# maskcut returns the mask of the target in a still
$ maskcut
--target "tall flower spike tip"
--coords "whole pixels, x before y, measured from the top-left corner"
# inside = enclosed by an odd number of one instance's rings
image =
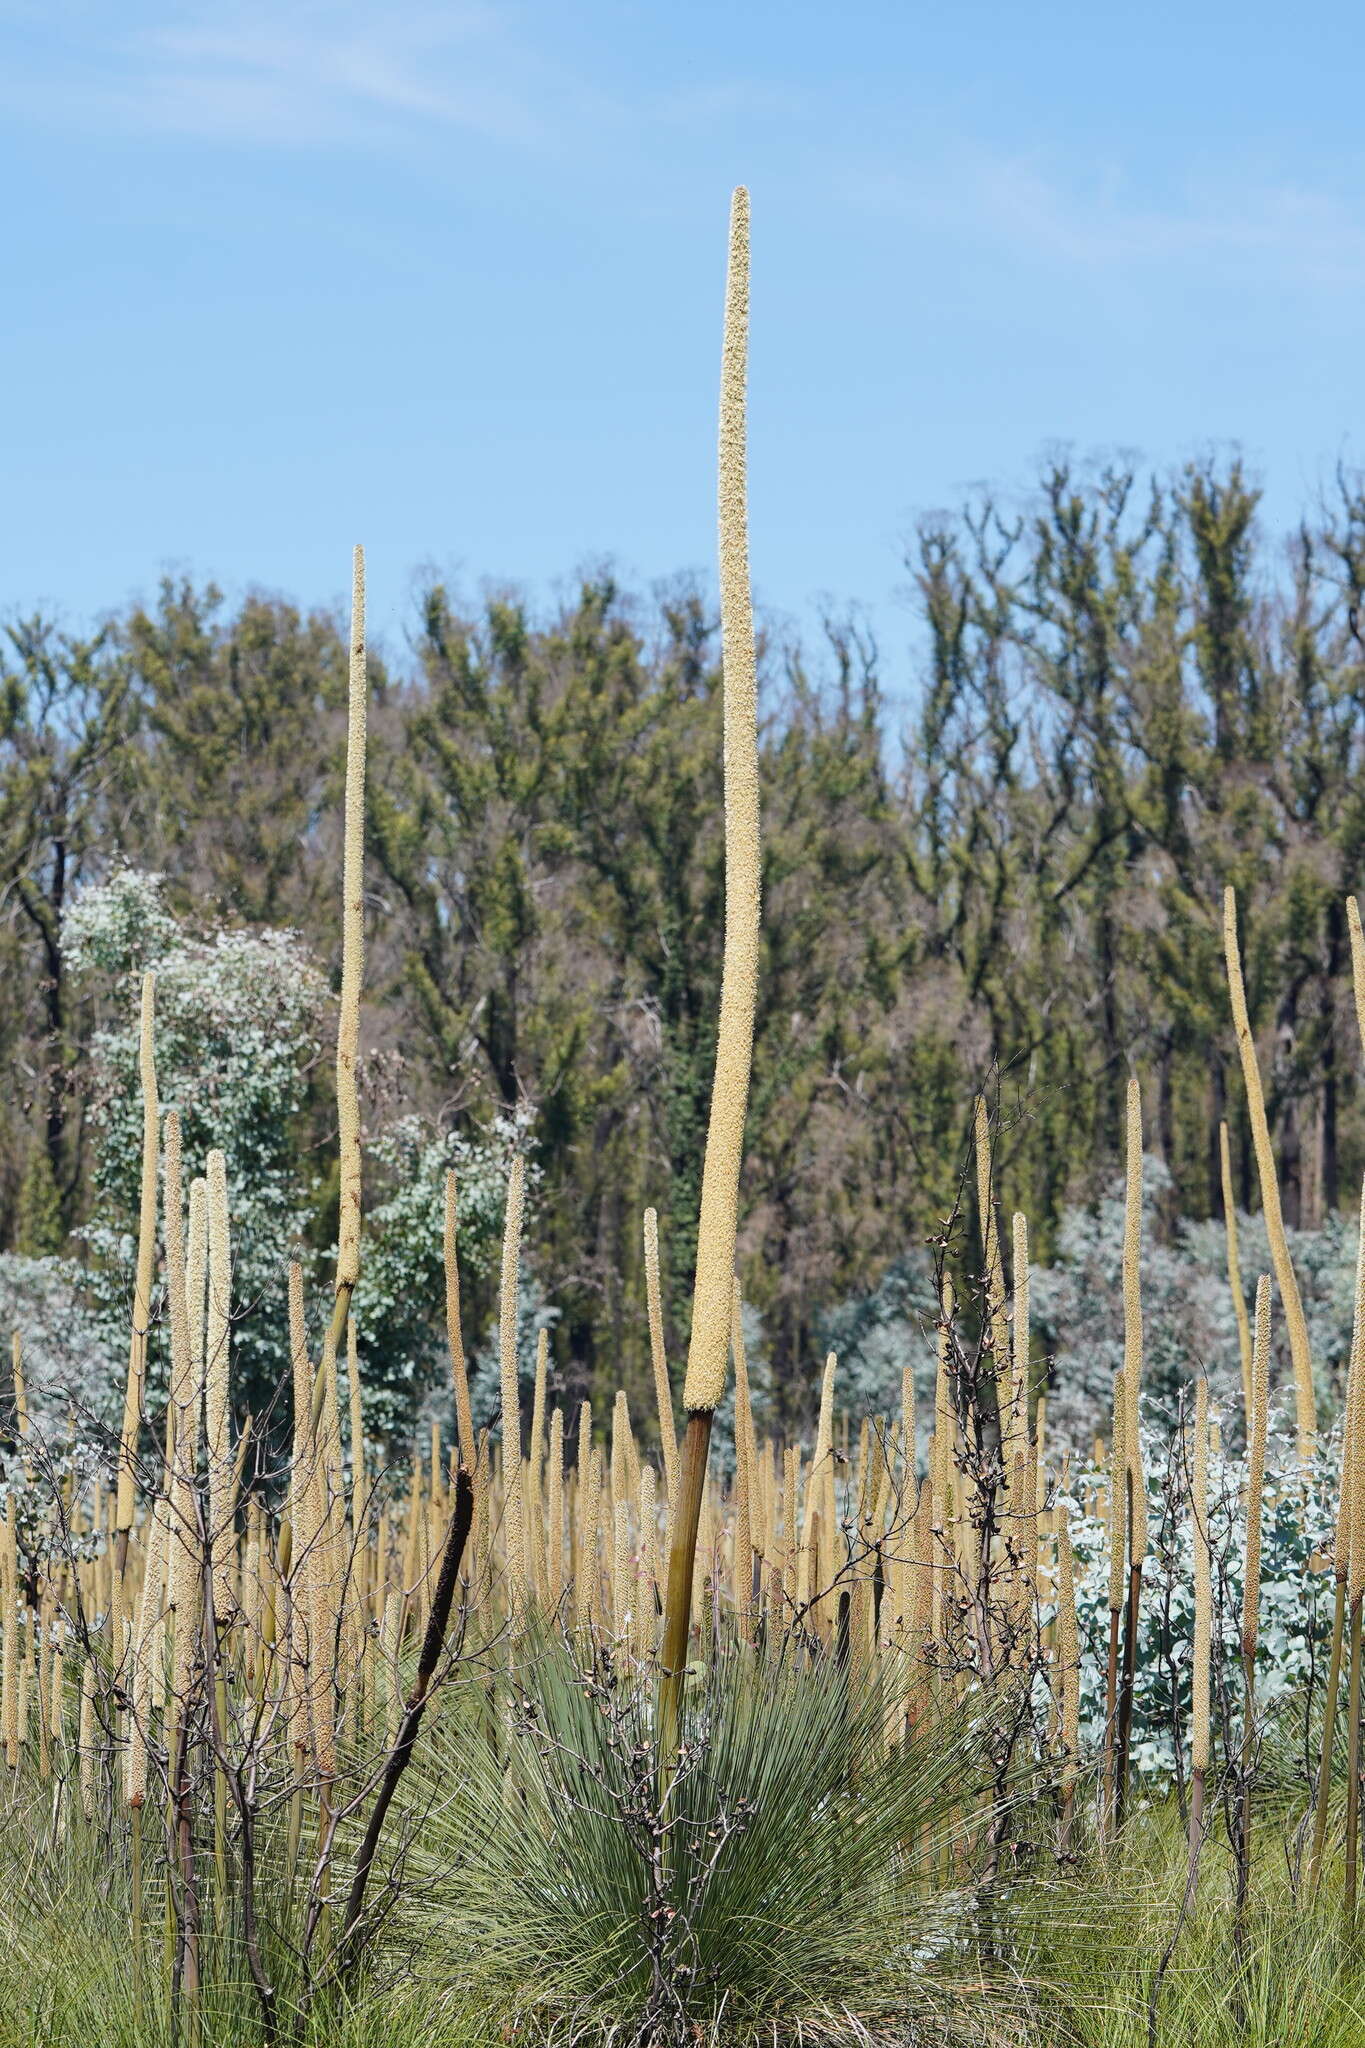
[[[747,537],[745,398],[749,279],[749,198],[742,186],[733,193],[722,357],[718,479],[718,510],[723,682],[725,837],[725,940],[715,1072],[701,1195],[692,1327],[683,1401],[689,1412],[715,1410],[724,1394],[730,1326],[740,1167],[751,1065],[760,927],[760,860],[755,648]]]
[[[1365,1052],[1365,935],[1362,931],[1358,902],[1353,895],[1347,898],[1347,913],[1352,962],[1353,990],[1359,1035]]]
[[[353,591],[350,648],[349,703],[343,861],[343,957],[336,1072],[340,1165],[340,1201],[337,1270],[337,1289],[353,1287],[358,1276],[361,1208],[361,1168],[357,1074],[360,996],[363,976],[363,871],[367,685],[365,622],[365,569],[363,548],[357,545],[353,557]]]

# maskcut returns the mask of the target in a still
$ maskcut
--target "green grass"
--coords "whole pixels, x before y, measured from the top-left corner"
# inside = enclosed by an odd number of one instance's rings
[[[262,1831],[261,1905],[267,1966],[279,1996],[282,2048],[666,2047],[668,2043],[826,2048],[1148,2048],[1151,1986],[1185,1887],[1185,1842],[1172,1801],[1134,1807],[1119,1850],[1060,1875],[1053,1860],[1055,1813],[1044,1781],[1025,1780],[1007,1814],[1005,1873],[989,1900],[965,1882],[958,1854],[964,1815],[979,1819],[984,1798],[979,1722],[989,1703],[927,1720],[908,1746],[887,1748],[881,1682],[771,1652],[752,1659],[726,1652],[689,1682],[683,1727],[692,1760],[661,1804],[649,1677],[609,1658],[585,1675],[562,1644],[546,1637],[473,1669],[446,1692],[400,1798],[374,1883],[389,1903],[365,1978],[351,1996],[304,2007],[295,1942],[297,1909],[284,1884],[278,1817]],[[149,1861],[142,2026],[134,2025],[126,1829],[52,1828],[52,1791],[25,1767],[0,1787],[0,2048],[190,2048],[170,2023],[161,1871]],[[1234,1943],[1232,1869],[1216,1802],[1198,1896],[1162,1981],[1155,2048],[1350,2048],[1365,2040],[1365,1940],[1344,1937],[1337,1852],[1317,1900],[1296,1896],[1289,1877],[1301,1798],[1269,1742],[1256,1859],[1241,1949]],[[216,1930],[209,1905],[200,2048],[259,2048],[262,2028],[236,1926]]]
[[[171,2025],[164,1869],[151,1850],[161,1827],[148,1808],[145,1819],[144,1938],[140,2021],[135,2004],[130,1929],[129,1836],[122,1809],[113,1829],[88,1827],[80,1818],[54,1831],[52,1784],[41,1785],[27,1764],[16,1773],[0,1775],[0,2048],[189,2048],[186,2032]],[[426,2048],[476,2048],[501,2038],[486,2002],[476,2014],[460,2007],[447,1990],[413,1977],[400,1943],[391,1944],[356,1995],[304,2011],[295,1940],[299,1905],[282,1880],[283,1813],[262,1829],[259,1899],[265,1965],[278,1999],[281,2041],[302,2048],[399,2048],[408,2041]],[[255,2048],[262,2040],[261,2011],[247,1969],[238,1921],[219,1929],[211,1884],[209,1845],[201,1830],[200,1869],[205,1890],[200,2048]]]
[[[1133,1816],[1121,1851],[1107,1863],[1096,1856],[1066,1882],[1032,1886],[1016,1903],[1017,1966],[1035,1989],[1038,2048],[1148,2048],[1149,2038],[1160,2048],[1357,2048],[1365,2038],[1365,1921],[1355,1942],[1345,1939],[1336,1870],[1329,1870],[1317,1899],[1294,1895],[1283,1826],[1265,1825],[1253,1875],[1240,1952],[1235,1938],[1232,1864],[1217,1818],[1204,1849],[1198,1898],[1182,1928],[1160,1988],[1154,2033],[1149,2032],[1152,1984],[1178,1918],[1186,1873],[1185,1840],[1172,1802]]]

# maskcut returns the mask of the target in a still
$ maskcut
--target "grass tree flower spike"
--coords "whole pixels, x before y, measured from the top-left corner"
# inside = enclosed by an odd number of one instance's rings
[[[206,1163],[208,1242],[208,1281],[205,1344],[205,1405],[209,1490],[209,1534],[212,1559],[215,1615],[219,1621],[231,1616],[236,1606],[233,1581],[234,1472],[229,1429],[230,1381],[231,1276],[230,1227],[225,1155],[218,1149],[209,1152]]]
[[[714,1411],[724,1396],[731,1318],[731,1288],[737,1227],[738,1188],[751,1065],[760,929],[760,857],[755,645],[747,543],[745,412],[749,268],[749,204],[747,191],[737,189],[732,206],[721,381],[718,511],[722,628],[725,845],[725,937],[715,1073],[703,1172],[691,1335],[684,1391],[687,1412]]]
[[[1201,1778],[1210,1765],[1210,1706],[1212,1611],[1211,1556],[1208,1515],[1208,1378],[1201,1373],[1196,1385],[1191,1503],[1194,1569],[1194,1620],[1192,1682],[1192,1768]]]
[[[1362,929],[1357,897],[1351,895],[1347,900],[1347,915],[1352,964],[1353,993],[1359,1034],[1363,1051],[1365,1051],[1365,934]]]
[[[1219,1125],[1220,1175],[1225,1225],[1227,1269],[1238,1333],[1242,1380],[1244,1414],[1249,1428],[1251,1406],[1251,1381],[1252,1347],[1250,1325],[1242,1286],[1235,1204],[1227,1123],[1223,1120]]]
[[[335,1407],[335,1373],[359,1270],[361,1211],[361,1153],[357,1070],[359,1041],[359,1011],[363,977],[363,885],[367,694],[365,623],[365,569],[363,548],[358,545],[353,550],[353,592],[350,643],[348,731],[343,843],[342,965],[336,1063],[339,1169],[338,1239],[333,1313],[324,1338],[321,1363],[312,1383],[311,1410],[314,1433],[319,1428],[330,1389]]]
[[[1196,1384],[1190,1508],[1192,1524],[1194,1601],[1191,1690],[1191,1783],[1189,1795],[1185,1908],[1187,1914],[1197,1891],[1200,1854],[1203,1842],[1206,1789],[1211,1759],[1210,1727],[1212,1622],[1213,1616],[1211,1554],[1208,1514],[1208,1379],[1201,1371]]]
[[[1104,1831],[1113,1825],[1116,1803],[1116,1780],[1119,1653],[1127,1536],[1126,1497],[1128,1468],[1127,1439],[1129,1413],[1124,1370],[1121,1366],[1114,1375],[1108,1497],[1108,1642],[1105,1720]]]
[[[1230,886],[1224,892],[1224,939],[1227,976],[1272,1263],[1284,1305],[1295,1385],[1299,1461],[1306,1467],[1311,1457],[1316,1433],[1315,1397],[1307,1326],[1284,1231],[1279,1188],[1254,1041],[1246,1001],[1238,936],[1235,892]]]
[[[367,676],[365,628],[365,567],[363,547],[355,546],[353,558],[353,594],[350,647],[349,706],[343,864],[343,957],[336,1075],[340,1161],[340,1203],[336,1286],[349,1295],[358,1277],[361,1209],[361,1168],[357,1072],[360,997],[363,974],[363,878]]]
[[[1270,1276],[1258,1278],[1255,1306],[1252,1381],[1252,1406],[1249,1421],[1246,1528],[1241,1627],[1244,1696],[1243,1707],[1241,1818],[1237,1842],[1234,1940],[1239,1938],[1247,1897],[1251,1856],[1252,1800],[1257,1732],[1255,1689],[1255,1672],[1258,1637],[1261,1567],[1262,1509],[1269,1397]]]
[[[521,1453],[517,1347],[517,1285],[524,1198],[524,1160],[519,1153],[513,1157],[508,1186],[502,1260],[499,1328],[505,1549],[510,1602],[515,1610],[524,1603],[526,1587],[524,1502]]]
[[[751,1068],[760,930],[760,862],[756,663],[747,538],[745,396],[749,299],[749,198],[741,186],[732,199],[722,356],[718,469],[718,523],[722,640],[725,849],[725,932],[715,1072],[702,1181],[690,1343],[683,1395],[687,1425],[671,1522],[671,1550],[661,1658],[659,1753],[667,1769],[676,1750],[680,1699],[690,1620],[695,1556],[712,1416],[723,1397],[730,1337],[740,1166]]]
[[[146,1371],[151,1289],[156,1243],[160,1115],[154,1052],[154,976],[146,972],[142,980],[139,1047],[139,1066],[143,1103],[143,1144],[138,1234],[128,1372],[121,1434],[116,1506],[117,1568],[121,1579],[126,1565],[128,1541],[135,1513],[135,1458]]]
[[[1358,1480],[1357,1449],[1361,1433],[1362,1375],[1365,1371],[1365,1185],[1363,1181],[1359,1214],[1354,1311],[1338,1478],[1338,1493],[1332,1558],[1335,1587],[1334,1610],[1323,1722],[1322,1748],[1316,1796],[1313,1844],[1309,1866],[1310,1882],[1317,1888],[1325,1844],[1332,1770],[1337,1747],[1336,1736],[1347,1603],[1347,1587]]]
[[[172,1703],[177,1716],[185,1712],[197,1634],[200,1578],[196,1485],[198,1446],[197,1420],[203,1390],[197,1379],[189,1299],[188,1264],[182,1208],[183,1192],[180,1117],[171,1111],[165,1125],[164,1222],[170,1340],[170,1403],[174,1418],[171,1504],[170,1603],[174,1613]]]
[[[671,1505],[676,1495],[678,1450],[664,1336],[660,1279],[657,1211],[651,1207],[644,1211],[644,1253],[649,1331],[667,1501]]]
[[[1140,1385],[1143,1357],[1143,1339],[1140,1278],[1142,1188],[1142,1133],[1140,1088],[1134,1077],[1127,1092],[1126,1193],[1122,1279],[1124,1311],[1124,1383],[1126,1407],[1124,1426],[1124,1465],[1118,1502],[1121,1515],[1126,1507],[1128,1563],[1128,1593],[1119,1712],[1116,1788],[1116,1821],[1121,1823],[1126,1797],[1135,1681],[1142,1573],[1148,1542],[1146,1483],[1140,1436]]]
[[[1057,1512],[1058,1593],[1056,1651],[1061,1686],[1062,1794],[1062,1817],[1060,1851],[1063,1861],[1070,1857],[1075,1787],[1080,1751],[1079,1695],[1080,1659],[1074,1565],[1067,1505],[1061,1500]]]
[[[1270,1277],[1262,1275],[1257,1283],[1252,1385],[1253,1401],[1248,1447],[1246,1555],[1243,1578],[1242,1649],[1250,1674],[1257,1646],[1261,1565],[1262,1492],[1264,1480],[1268,1416],[1270,1325]]]
[[[456,1175],[449,1169],[446,1176],[443,1245],[445,1282],[447,1338],[453,1384],[460,1460],[472,1473],[477,1460],[466,1360],[462,1335],[458,1249],[457,1199]]]

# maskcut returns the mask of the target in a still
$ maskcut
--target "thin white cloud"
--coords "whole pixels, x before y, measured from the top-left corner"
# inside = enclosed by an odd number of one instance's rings
[[[271,8],[183,6],[113,28],[111,11],[92,21],[85,6],[55,7],[31,39],[26,61],[16,61],[0,94],[11,106],[63,127],[77,122],[246,143],[301,144],[398,136],[414,122],[457,128],[490,139],[525,144],[539,139],[543,127],[520,81],[528,70],[499,17],[482,5],[363,7],[339,4],[296,4]]]
[[[654,126],[704,129],[744,120],[792,118],[810,109],[810,92],[778,81],[718,74],[656,89],[611,84],[563,59],[539,27],[551,0],[386,0],[382,7],[360,0],[263,0],[136,0],[117,11],[104,0],[0,0],[0,20],[18,23],[0,80],[0,109],[51,129],[192,137],[245,146],[400,145],[416,131],[447,129],[514,146],[564,150],[588,137],[631,136]]]
[[[1110,170],[1096,170],[1084,188],[1051,175],[1034,159],[959,148],[913,177],[900,168],[855,174],[843,180],[847,196],[862,209],[899,215],[922,228],[996,239],[1013,254],[1101,278],[1186,267],[1218,282],[1233,279],[1358,291],[1365,272],[1365,208],[1336,193],[1287,182],[1240,181],[1228,186],[1193,183],[1179,199],[1162,206],[1134,197],[1129,180]]]

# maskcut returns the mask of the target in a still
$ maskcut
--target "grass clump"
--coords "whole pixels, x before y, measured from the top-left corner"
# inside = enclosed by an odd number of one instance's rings
[[[187,2048],[244,2048],[261,2040],[259,2005],[232,1924],[204,1929],[205,1978],[191,2029],[181,2003],[172,1997],[163,1888],[149,1886],[148,1918],[153,1924],[139,1989],[135,1988],[129,1931],[130,1875],[126,1858],[110,1855],[94,1832],[75,1826],[53,1830],[51,1791],[23,1772],[8,1790],[0,1836],[0,2048]],[[424,2048],[480,2048],[499,2039],[499,2019],[486,2008],[464,2009],[446,1993],[393,1969],[376,1971],[352,1994],[334,1995],[310,2013],[302,1996],[295,1929],[283,1913],[271,1911],[265,1931],[266,1957],[278,1997],[281,2036],[297,2048],[401,2048],[420,2040]],[[283,1895],[277,1854],[271,1851],[266,1889],[277,1906]]]
[[[1137,1815],[1117,1852],[1086,1860],[1067,1882],[1033,1887],[1019,1901],[1015,1964],[1036,2002],[1035,2048],[1349,2048],[1365,2039],[1365,1952],[1343,1923],[1339,1886],[1296,1891],[1286,1866],[1283,1840],[1268,1839],[1251,1870],[1239,1921],[1236,1861],[1222,1843],[1207,1841],[1199,1890],[1181,1919],[1187,1869],[1185,1834],[1173,1799]]]
[[[484,1995],[528,2025],[647,2041],[795,2039],[972,2042],[1022,2041],[1022,2009],[1012,1976],[983,1960],[981,1902],[959,1858],[965,1816],[977,1824],[987,1788],[980,1731],[982,1703],[944,1707],[902,1740],[887,1741],[889,1690],[882,1675],[783,1648],[723,1651],[688,1683],[677,1769],[662,1771],[655,1734],[656,1688],[631,1661],[605,1651],[585,1666],[574,1645],[544,1634],[491,1683],[489,1707],[477,1733],[446,1719],[425,1758],[429,1806],[414,1851],[426,1864],[424,1959],[442,1958],[447,1982],[465,2000]]]

